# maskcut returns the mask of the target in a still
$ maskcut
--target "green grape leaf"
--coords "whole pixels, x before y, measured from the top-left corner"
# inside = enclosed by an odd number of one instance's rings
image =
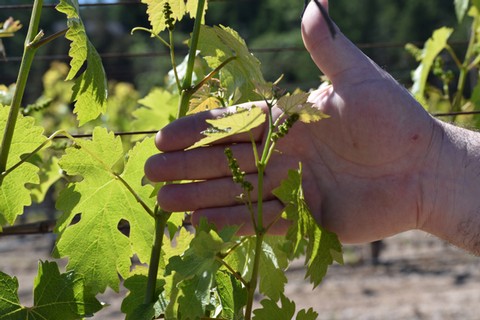
[[[455,10],[458,22],[461,22],[463,19],[468,8],[470,0],[454,0]]]
[[[0,232],[1,226],[7,223],[13,224],[17,216],[22,214],[25,206],[31,205],[31,200],[30,191],[26,188],[25,184],[38,184],[40,181],[38,174],[39,168],[31,163],[25,162],[0,180]],[[35,125],[33,117],[25,117],[19,114],[17,120],[10,148],[7,164],[7,169],[13,166],[20,161],[23,155],[28,154],[47,140],[43,133],[43,128]],[[0,104],[0,141],[3,140],[4,133],[10,108]]]
[[[301,166],[299,170],[289,170],[288,178],[283,181],[279,187],[273,190],[273,194],[285,204],[284,214],[286,219],[293,221],[287,232],[287,239],[291,240],[294,244],[295,250],[302,243],[302,239],[307,238],[306,255],[305,263],[307,267],[306,277],[310,277],[310,281],[316,288],[326,273],[328,267],[334,260],[343,264],[341,245],[336,235],[319,226],[312,215],[304,198],[302,186]]]
[[[261,301],[262,308],[253,311],[254,315],[253,319],[256,320],[270,319],[287,320],[293,319],[295,312],[295,303],[284,296],[283,292],[280,296],[281,307],[277,305],[275,301],[267,299]],[[311,308],[307,311],[303,309],[298,312],[295,318],[297,320],[314,320],[318,318],[318,313]]]
[[[193,19],[196,15],[198,0],[143,0],[141,2],[147,5],[147,11],[148,19],[152,27],[153,33],[158,34],[167,28],[166,19],[164,11],[165,5],[167,2],[170,6],[172,12],[170,17],[174,19],[179,22],[187,13]],[[203,14],[204,16],[207,9],[208,1],[205,1],[205,5]]]
[[[210,272],[214,272],[218,269],[220,265],[216,258],[216,254],[221,251],[224,245],[224,241],[220,237],[215,231],[211,230],[209,233],[202,231],[197,233],[190,243],[189,247],[182,256],[174,256],[169,259],[169,262],[166,268],[166,275],[174,271],[178,274],[182,275],[184,278],[188,278],[198,274],[200,275],[206,271]]]
[[[182,226],[185,219],[185,213],[183,212],[173,212],[175,213],[171,213],[171,215],[167,222],[167,227],[171,241],[174,238],[177,232]]]
[[[173,69],[170,70],[165,78],[165,88],[169,91],[178,95],[177,76],[179,80],[184,79],[187,73],[189,57],[189,54],[186,54],[182,62],[176,65],[176,75]],[[192,83],[197,84],[199,79],[204,79],[211,70],[201,56],[199,51],[197,50],[195,54],[195,58],[192,77]]]
[[[254,106],[250,109],[244,108],[237,108],[235,112],[225,114],[221,117],[217,119],[210,119],[205,121],[210,124],[211,128],[201,133],[207,136],[200,140],[190,147],[189,149],[195,148],[208,145],[218,140],[234,135],[250,131],[265,122],[266,116],[260,108]]]
[[[164,244],[162,247],[162,252],[160,264],[160,269],[163,271],[161,276],[166,282],[164,295],[161,297],[168,297],[170,301],[164,301],[167,299],[160,299],[159,305],[166,306],[162,309],[167,319],[176,318],[177,312],[177,306],[176,302],[178,301],[179,289],[177,283],[183,280],[183,276],[177,275],[175,271],[170,275],[164,277],[163,273],[166,269],[166,265],[172,257],[179,256],[186,252],[189,247],[191,242],[195,235],[182,227],[176,235],[174,241],[169,240],[166,235],[164,239]]]
[[[220,108],[222,107],[221,101],[216,97],[214,92],[212,92],[212,88],[211,84],[207,84],[202,86],[198,91],[193,94],[190,100],[189,105],[189,109],[187,114],[192,114],[204,111]]]
[[[44,200],[48,190],[50,189],[50,187],[62,177],[61,169],[58,163],[59,159],[56,157],[50,157],[44,161],[46,162],[42,162],[42,170],[39,175],[40,179],[40,183],[31,189],[31,195],[33,200],[38,203],[42,203]]]
[[[105,72],[99,54],[89,40],[86,34],[85,28],[79,14],[78,2],[75,0],[61,0],[56,9],[67,16],[67,24],[69,28],[65,37],[71,41],[69,55],[72,59],[70,63],[71,68],[67,76],[66,80],[71,80],[76,77],[73,89],[72,99],[75,103],[74,113],[76,113],[80,126],[96,118],[101,114],[105,113],[106,109],[107,91],[107,84]],[[81,69],[86,63],[86,67],[83,72]]]
[[[162,247],[163,255],[163,259],[168,262],[169,259],[175,256],[179,256],[187,250],[191,242],[195,235],[184,228],[181,228],[176,237],[174,242],[172,242],[166,237],[164,240],[164,244],[163,249]],[[170,245],[165,245],[165,244],[170,243]]]
[[[126,320],[150,320],[158,317],[163,313],[165,308],[161,306],[160,299],[153,303],[144,303],[145,294],[148,280],[147,276],[143,274],[133,274],[124,281],[124,286],[130,291],[126,297],[122,302],[121,311],[126,314]],[[161,279],[157,279],[155,296],[160,297],[164,290],[165,280]]]
[[[288,266],[288,258],[287,254],[283,248],[287,240],[282,236],[269,236],[264,237],[260,254],[260,260],[261,268],[259,268],[259,291],[275,301],[277,301],[281,293],[284,291],[284,287],[287,280],[284,273]],[[243,239],[241,244],[225,258],[225,262],[235,270],[245,279],[248,281],[252,275],[253,262],[255,253],[255,237],[248,237],[247,239]]]
[[[166,291],[168,296],[172,299],[171,305],[177,306],[178,318],[189,319],[195,319],[203,315],[210,304],[211,292],[215,276],[221,265],[221,263],[218,258],[218,254],[231,245],[230,241],[233,236],[233,232],[218,233],[204,224],[198,227],[195,236],[191,241],[187,250],[180,255],[171,256],[165,269],[165,274],[168,276],[173,275],[172,281],[171,285],[167,285]],[[167,313],[174,315],[176,311],[167,309]]]
[[[316,313],[311,307],[310,309],[306,310],[303,309],[298,312],[296,318],[296,320],[313,320],[317,319],[318,315],[317,311]]]
[[[262,308],[253,311],[254,315],[253,320],[268,320],[272,319],[281,320],[290,320],[293,318],[295,311],[295,303],[287,298],[281,293],[280,299],[281,303],[281,307],[277,305],[275,301],[269,299],[265,299],[261,301]]]
[[[66,256],[70,258],[67,268],[76,270],[84,276],[90,289],[94,292],[103,292],[108,285],[118,291],[119,280],[118,273],[123,277],[128,276],[130,269],[130,258],[135,252],[142,263],[148,261],[153,240],[153,220],[147,213],[145,207],[136,200],[141,199],[144,205],[153,210],[156,200],[150,197],[153,187],[149,185],[142,185],[144,160],[156,152],[152,136],[139,143],[128,153],[128,161],[125,163],[121,140],[103,128],[97,127],[93,132],[93,140],[76,140],[74,145],[66,150],[66,154],[60,159],[60,165],[68,175],[84,177],[82,181],[73,183],[60,194],[56,207],[64,212],[55,230],[59,235],[56,246],[58,255],[62,257]],[[121,220],[127,220],[130,227],[128,237],[120,232],[117,227]],[[80,212],[80,222],[70,225],[73,217]],[[128,184],[129,190],[124,183]]]
[[[307,101],[309,94],[302,92],[291,95],[284,95],[277,101],[276,105],[288,115],[297,114],[299,115],[299,120],[306,123],[314,122],[323,119],[328,118],[328,116],[319,110],[314,104]]]
[[[275,301],[279,300],[281,293],[284,293],[284,287],[287,282],[287,279],[285,275],[285,271],[288,266],[288,261],[285,252],[278,249],[279,243],[277,237],[266,237],[264,242],[262,244],[262,249],[260,259],[261,268],[259,268],[259,291]]]
[[[27,310],[22,307],[18,295],[18,281],[16,277],[12,277],[0,271],[0,319],[9,320],[22,320],[26,319]]]
[[[83,278],[73,271],[68,272],[64,274],[60,274],[57,264],[54,262],[40,262],[37,277],[35,278],[34,297],[34,307],[25,307],[21,305],[18,296],[18,283],[17,279],[0,272],[0,319],[8,320],[39,319],[60,319],[70,320],[78,319],[91,315],[102,308],[102,305],[97,301],[93,295],[88,295],[85,291]]]
[[[204,315],[206,310],[209,306],[211,301],[211,289],[213,282],[213,274],[209,272],[205,272],[203,275],[196,275],[193,277],[185,280],[180,283],[179,286],[181,292],[178,299],[178,314],[181,315],[180,319],[199,319]]]
[[[442,27],[442,28],[435,30],[431,38],[427,40],[421,52],[421,61],[419,65],[413,73],[413,79],[414,83],[411,90],[414,96],[420,101],[424,101],[424,95],[427,79],[434,61],[437,56],[441,51],[445,49],[448,39],[454,30],[451,28]]]
[[[229,97],[229,104],[244,102],[254,99],[258,99],[258,95],[254,91],[257,85],[265,82],[260,67],[260,63],[249,51],[244,40],[233,29],[226,27],[210,27],[202,25],[199,40],[198,50],[200,50],[205,60],[212,69],[219,67],[224,61],[232,57],[236,58],[224,66],[219,72],[219,78],[221,82],[221,86],[226,89],[226,96]]]
[[[249,236],[243,238],[240,244],[231,252],[224,259],[225,262],[238,273],[241,277],[247,281],[251,279],[252,270],[255,250],[255,237]],[[266,239],[269,236],[265,236]]]
[[[134,130],[158,130],[175,119],[178,106],[178,95],[174,95],[163,89],[159,88],[153,88],[147,96],[138,101],[143,107],[137,109],[132,113],[135,119],[132,123]]]
[[[235,278],[232,274],[222,271],[218,271],[216,275],[216,282],[217,286],[216,288],[218,293],[222,308],[221,318],[228,319],[239,320],[243,318],[243,308],[246,304],[247,300],[247,292],[245,288],[241,284],[239,280]]]

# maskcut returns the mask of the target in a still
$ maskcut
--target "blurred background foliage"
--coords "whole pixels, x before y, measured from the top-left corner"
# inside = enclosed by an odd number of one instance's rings
[[[168,50],[163,44],[143,32],[130,33],[136,26],[149,27],[145,5],[138,0],[80,0],[82,17],[90,38],[100,54],[109,80],[109,113],[81,129],[86,132],[95,125],[103,124],[114,130],[132,130],[132,115],[139,106],[138,99],[145,97],[154,87],[168,87],[168,72],[171,68]],[[409,88],[412,84],[412,72],[419,64],[405,48],[406,43],[412,43],[421,48],[434,31],[444,25],[456,30],[449,39],[452,49],[459,57],[463,57],[471,31],[471,19],[467,18],[460,25],[457,20],[453,0],[355,0],[330,0],[330,14],[344,33],[371,58],[390,73],[402,84]],[[321,73],[315,66],[303,46],[300,30],[300,20],[303,4],[302,0],[210,0],[206,20],[209,25],[227,25],[238,31],[257,58],[261,61],[265,78],[271,82],[283,75],[281,86],[290,90],[298,88],[305,90],[319,86]],[[38,51],[32,68],[24,101],[27,111],[47,107],[37,118],[47,128],[76,128],[75,121],[71,114],[70,93],[70,84],[63,81],[67,71],[69,42],[61,37]],[[12,85],[15,81],[19,67],[32,4],[32,0],[3,0],[0,4],[0,22],[12,17],[25,25],[14,37],[2,38],[6,58],[0,58],[0,102],[7,103]],[[66,19],[54,9],[57,0],[45,0],[40,26],[47,36],[66,28]],[[177,64],[181,63],[186,53],[185,42],[192,27],[192,20],[185,19],[176,26],[176,50]],[[442,62],[444,70],[456,69],[455,62],[446,54]],[[467,98],[477,76],[470,78],[465,88]],[[135,130],[150,130],[155,128],[139,126],[136,120]],[[87,5],[92,4],[109,4],[120,1],[118,5]]]
[[[362,48],[366,54],[391,73],[402,83],[409,84],[410,72],[415,67],[415,61],[403,48],[406,42],[423,43],[431,34],[433,30],[444,25],[457,26],[452,0],[355,0],[331,0],[331,16],[348,37]],[[238,31],[261,62],[267,79],[274,80],[284,73],[284,86],[306,89],[317,86],[320,73],[316,69],[303,48],[299,26],[303,0],[218,0],[209,2],[207,24],[225,24]],[[110,81],[131,82],[144,96],[152,86],[164,84],[164,76],[170,68],[166,48],[146,34],[138,32],[130,34],[131,29],[137,26],[149,26],[145,12],[145,5],[136,3],[111,6],[84,6],[81,13],[90,38],[103,57],[104,66]],[[3,39],[8,60],[0,60],[0,83],[7,85],[15,81],[29,18],[30,8],[0,8],[0,22],[11,16],[23,23],[24,27],[14,38]],[[32,103],[42,92],[41,77],[55,60],[67,62],[68,41],[63,38],[39,50],[30,79],[27,101]],[[52,7],[57,1],[45,0],[46,7],[42,14],[41,26],[47,35],[66,28],[65,18]],[[31,0],[2,0],[1,5],[13,5],[32,4]],[[453,38],[457,40],[467,40],[468,28],[460,29]],[[186,20],[178,28],[186,34],[190,29],[190,22]],[[178,45],[182,46],[186,36],[177,36]],[[89,0],[84,3],[96,2]]]

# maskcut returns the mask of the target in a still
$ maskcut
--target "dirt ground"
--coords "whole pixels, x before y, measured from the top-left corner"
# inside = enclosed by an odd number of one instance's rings
[[[480,258],[472,256],[452,247],[433,237],[420,232],[412,231],[387,239],[378,264],[373,264],[370,258],[370,249],[368,245],[345,247],[346,266],[336,265],[332,266],[322,284],[314,290],[304,279],[304,271],[300,261],[293,263],[287,274],[289,281],[286,290],[286,296],[295,301],[298,309],[311,307],[319,313],[319,319],[330,320],[357,319],[361,320],[386,319],[468,319],[480,319]],[[19,290],[22,302],[26,305],[32,305],[32,286],[37,267],[37,261],[49,259],[49,254],[52,238],[48,236],[0,237],[0,270],[18,277],[20,284]],[[111,305],[90,319],[103,320],[124,319],[123,315],[119,312],[122,298],[126,291],[122,289],[119,295],[109,290],[98,298]]]

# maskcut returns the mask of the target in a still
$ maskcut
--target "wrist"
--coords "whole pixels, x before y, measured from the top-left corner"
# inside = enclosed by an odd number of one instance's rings
[[[480,254],[480,134],[475,132],[451,125],[437,120],[429,159],[424,165],[429,169],[425,169],[424,189],[424,211],[419,218],[418,228],[439,237],[457,246],[476,254]]]

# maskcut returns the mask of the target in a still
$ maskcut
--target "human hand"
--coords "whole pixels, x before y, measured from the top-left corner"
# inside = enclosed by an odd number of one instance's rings
[[[340,31],[333,39],[318,9],[314,4],[309,4],[302,20],[302,33],[305,45],[316,64],[331,80],[332,85],[312,92],[309,99],[319,109],[329,115],[330,119],[308,124],[296,123],[285,138],[280,139],[277,145],[278,152],[273,155],[265,172],[264,199],[264,219],[267,223],[276,219],[282,210],[282,204],[270,193],[287,175],[288,169],[295,169],[302,162],[305,198],[316,220],[329,230],[337,233],[342,242],[362,242],[376,240],[405,230],[420,227],[432,201],[427,198],[424,188],[424,178],[429,175],[427,164],[436,156],[438,125],[409,94],[405,89],[362,53]],[[202,137],[200,132],[208,127],[204,119],[218,117],[224,110],[214,110],[179,119],[161,130],[157,136],[156,145],[163,153],[150,157],[145,168],[147,177],[153,181],[202,180],[198,182],[163,186],[158,195],[159,206],[168,211],[193,211],[193,222],[204,216],[221,227],[227,224],[242,225],[241,233],[252,232],[250,218],[246,207],[235,199],[242,191],[232,180],[224,149],[230,145],[241,169],[247,172],[247,179],[255,185],[256,171],[249,135],[237,135],[210,147],[183,151]],[[265,133],[265,127],[254,129],[254,137],[260,149]],[[270,231],[284,233],[289,223],[280,219]],[[280,111],[274,107],[273,116],[280,116]]]

